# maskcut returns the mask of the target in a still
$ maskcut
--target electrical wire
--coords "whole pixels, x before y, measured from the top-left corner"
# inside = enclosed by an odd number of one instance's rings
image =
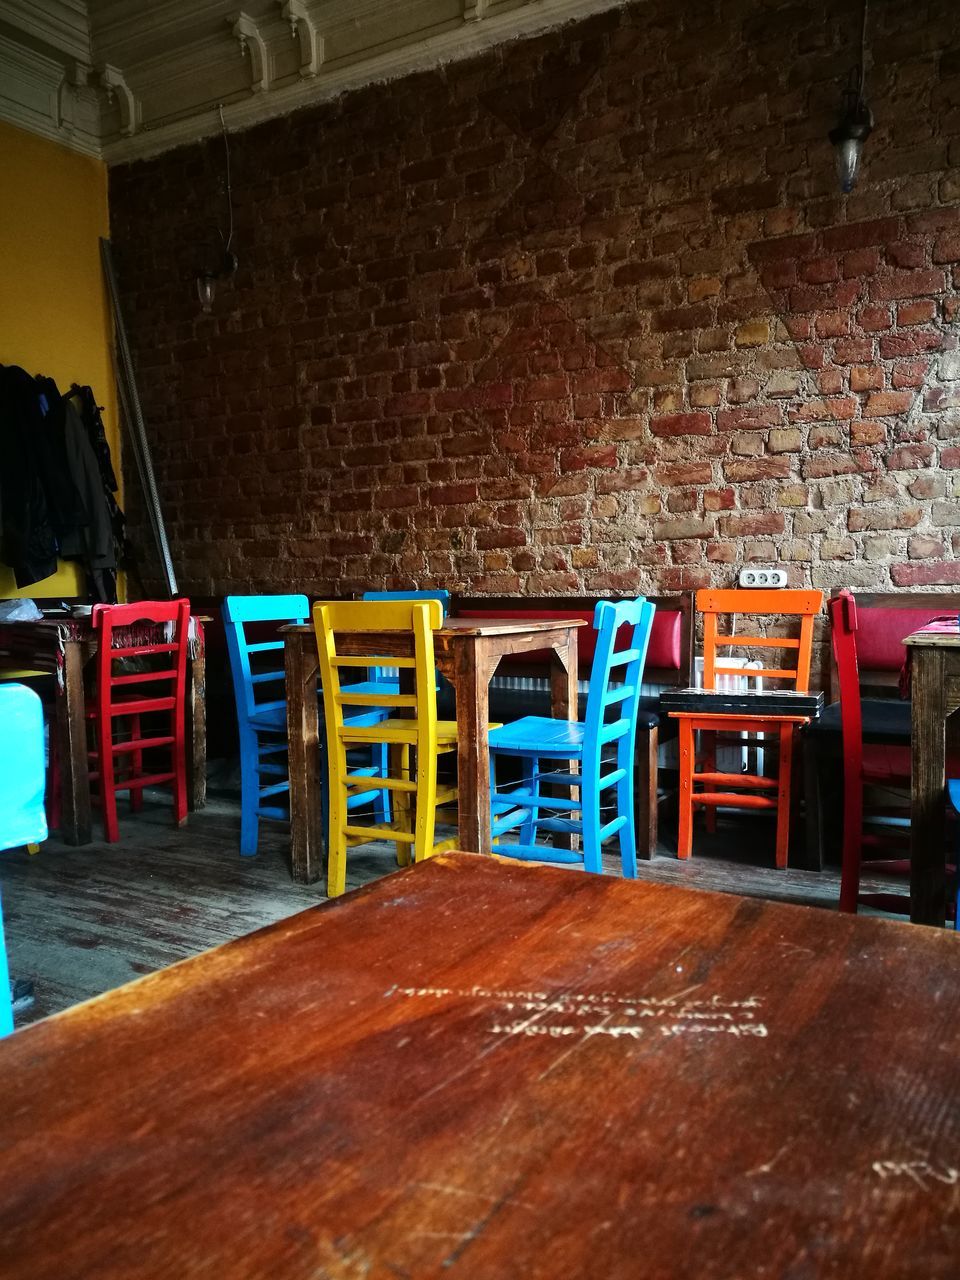
[[[224,119],[222,103],[219,103],[218,110],[222,132],[225,155],[226,192],[228,207],[228,235],[226,240],[224,252],[228,254],[231,248],[234,230],[233,221],[232,186],[229,143]]]
[[[860,54],[858,92],[858,101],[862,102],[864,94],[865,78],[866,38],[868,6],[869,0],[863,0],[861,27]]]

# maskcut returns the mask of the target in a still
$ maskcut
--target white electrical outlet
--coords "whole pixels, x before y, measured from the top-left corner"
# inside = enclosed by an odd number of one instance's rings
[[[787,580],[787,572],[781,569],[752,567],[741,569],[738,580],[740,588],[782,588],[786,586]]]

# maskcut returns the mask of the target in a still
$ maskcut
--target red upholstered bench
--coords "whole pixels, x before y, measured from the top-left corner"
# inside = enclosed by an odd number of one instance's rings
[[[673,722],[665,719],[661,727],[658,690],[663,687],[687,687],[693,683],[693,610],[691,593],[673,596],[648,597],[657,607],[646,662],[644,683],[657,689],[641,699],[637,739],[635,780],[638,852],[641,857],[652,858],[657,843],[658,791],[658,754],[661,732],[674,730]],[[532,714],[549,714],[548,650],[501,660],[490,689],[490,715],[493,720],[508,721]],[[511,616],[524,619],[577,618],[592,623],[596,599],[580,597],[519,598],[515,597],[477,597],[455,599],[452,610],[455,616],[475,618]],[[588,681],[595,647],[595,633],[591,625],[577,630],[579,680]],[[584,714],[585,694],[581,694],[580,715]]]
[[[868,593],[854,591],[857,613],[857,655],[862,698],[863,742],[874,744],[909,744],[911,733],[911,705],[898,695],[905,658],[904,637],[938,616],[960,614],[960,593],[922,592]],[[809,827],[807,866],[812,870],[822,865],[824,847],[835,857],[841,832],[833,822],[824,831],[820,815],[840,812],[842,764],[839,688],[835,665],[831,663],[830,702],[814,725],[809,739],[814,758],[807,770],[808,801],[813,802],[816,813]]]

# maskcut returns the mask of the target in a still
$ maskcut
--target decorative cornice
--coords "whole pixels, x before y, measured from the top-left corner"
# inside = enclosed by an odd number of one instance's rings
[[[602,11],[623,7],[629,0],[537,0],[503,13],[486,12],[481,22],[476,16],[434,36],[341,65],[324,62],[320,74],[278,84],[269,92],[256,92],[244,99],[223,105],[224,118],[230,131],[243,130],[260,122],[333,99],[369,83],[384,82],[472,57],[506,41],[525,38]],[[215,134],[220,128],[218,111],[209,109],[152,129],[147,121],[136,136],[105,143],[102,154],[110,165],[147,158]],[[253,24],[263,46],[260,56],[268,63],[260,25]],[[252,36],[247,35],[249,47],[253,49]]]

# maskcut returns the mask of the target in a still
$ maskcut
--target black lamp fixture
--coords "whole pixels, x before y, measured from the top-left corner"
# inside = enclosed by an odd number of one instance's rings
[[[867,10],[869,0],[863,0],[861,24],[860,59],[859,65],[852,70],[844,92],[841,118],[836,126],[829,134],[829,140],[835,149],[837,170],[842,190],[845,194],[852,191],[858,176],[863,146],[873,127],[873,115],[864,97]]]
[[[232,190],[229,145],[223,114],[222,104],[218,107],[224,144],[225,158],[225,187],[228,210],[228,232],[226,238],[218,228],[220,246],[210,257],[207,263],[196,274],[196,285],[202,311],[209,314],[212,310],[218,282],[233,275],[237,269],[238,261],[236,254],[232,252],[233,222]]]

